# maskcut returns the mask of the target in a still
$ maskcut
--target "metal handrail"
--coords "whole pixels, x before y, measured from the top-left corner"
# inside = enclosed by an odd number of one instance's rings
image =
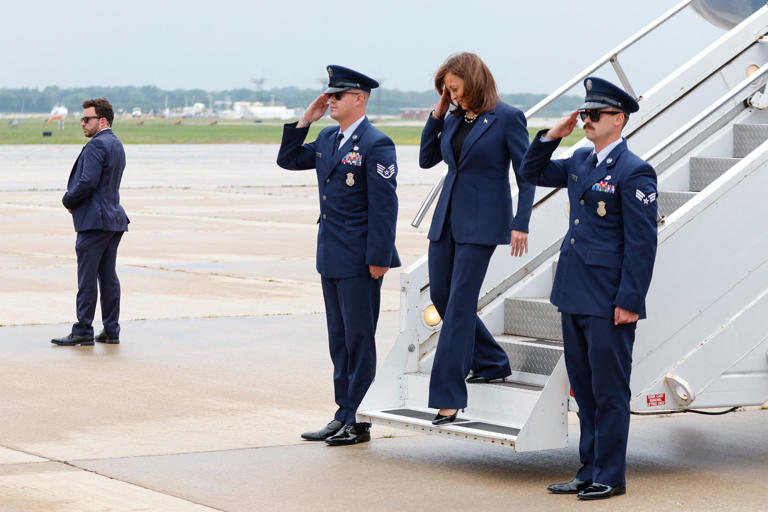
[[[416,215],[411,223],[411,227],[418,228],[421,222],[442,188],[447,174],[447,170],[444,170],[430,191],[427,197],[421,206]]]
[[[547,97],[526,112],[526,118],[532,117],[548,106],[570,89],[581,82],[595,71],[608,62],[614,63],[615,68],[618,64],[618,55],[625,50],[647,35],[690,4],[694,0],[683,0],[675,6],[612,50],[608,52]],[[617,74],[628,92],[632,89],[627,82],[625,84],[626,76],[623,72],[617,70]]]
[[[707,117],[752,86],[756,89],[764,85],[760,83],[756,83],[768,73],[768,64],[765,64],[716,101],[693,118],[665,139],[643,155],[642,159],[648,161],[658,155],[674,142],[687,134]]]
[[[654,30],[695,0],[683,0],[632,36],[597,60],[526,112],[525,113],[526,119],[530,119],[606,63],[610,62],[626,91],[634,97],[637,97],[627,77],[618,61],[618,55]],[[419,226],[443,185],[447,172],[445,170],[433,187],[411,223],[415,229]],[[545,197],[536,202],[537,204],[547,197]]]

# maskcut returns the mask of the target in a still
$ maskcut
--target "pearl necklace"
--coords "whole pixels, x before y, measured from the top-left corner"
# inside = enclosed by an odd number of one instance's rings
[[[477,118],[478,117],[477,115],[471,116],[467,113],[465,111],[464,117],[464,121],[469,124],[473,123]]]

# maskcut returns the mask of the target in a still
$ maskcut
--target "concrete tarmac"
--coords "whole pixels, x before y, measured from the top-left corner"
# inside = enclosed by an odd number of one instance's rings
[[[571,417],[571,448],[519,454],[505,448],[376,427],[370,444],[341,448],[300,441],[299,433],[325,424],[333,413],[331,371],[319,283],[313,264],[318,202],[311,173],[282,173],[270,162],[275,148],[241,146],[233,149],[210,147],[131,147],[122,200],[133,222],[121,246],[118,264],[123,290],[121,345],[70,348],[52,346],[48,339],[69,333],[76,287],[73,227],[58,200],[78,147],[0,147],[0,212],[0,354],[2,420],[0,424],[0,511],[46,512],[147,511],[284,511],[502,509],[568,510],[578,507],[645,511],[676,510],[768,511],[764,482],[768,479],[768,411],[757,408],[717,417],[686,415],[633,418],[630,435],[627,495],[598,503],[579,503],[574,497],[548,495],[545,485],[570,478],[577,465],[577,425]],[[439,171],[416,171],[414,150],[402,150],[398,247],[407,265],[426,252],[426,223],[416,231],[407,225]],[[399,282],[397,270],[386,275],[377,341],[379,361],[384,359],[398,332]],[[29,154],[34,156],[25,184],[22,170]]]

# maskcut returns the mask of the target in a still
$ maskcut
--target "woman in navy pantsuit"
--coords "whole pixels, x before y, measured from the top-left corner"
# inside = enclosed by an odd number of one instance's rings
[[[420,167],[429,169],[443,160],[448,166],[448,172],[433,218],[428,237],[430,241],[428,256],[431,298],[443,320],[430,380],[429,408],[440,409],[432,423],[441,424],[455,421],[457,410],[467,406],[466,377],[472,369],[471,382],[484,382],[505,377],[511,373],[508,358],[477,315],[478,296],[491,257],[497,245],[510,243],[513,255],[520,256],[527,251],[527,234],[535,187],[521,179],[517,172],[529,142],[525,116],[520,111],[501,102],[493,76],[480,58],[471,52],[452,55],[440,68],[435,76],[435,86],[441,98],[428,120],[422,134],[420,152]],[[517,213],[513,216],[509,177],[510,163],[512,163],[519,192]]]

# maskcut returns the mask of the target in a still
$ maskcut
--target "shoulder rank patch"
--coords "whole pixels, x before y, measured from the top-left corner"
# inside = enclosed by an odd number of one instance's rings
[[[379,163],[376,163],[377,173],[386,179],[389,179],[396,174],[396,169],[395,164],[392,164],[387,167]]]
[[[657,197],[657,193],[653,192],[647,195],[640,190],[636,189],[635,195],[637,199],[641,201],[644,205],[648,205],[655,201]]]

